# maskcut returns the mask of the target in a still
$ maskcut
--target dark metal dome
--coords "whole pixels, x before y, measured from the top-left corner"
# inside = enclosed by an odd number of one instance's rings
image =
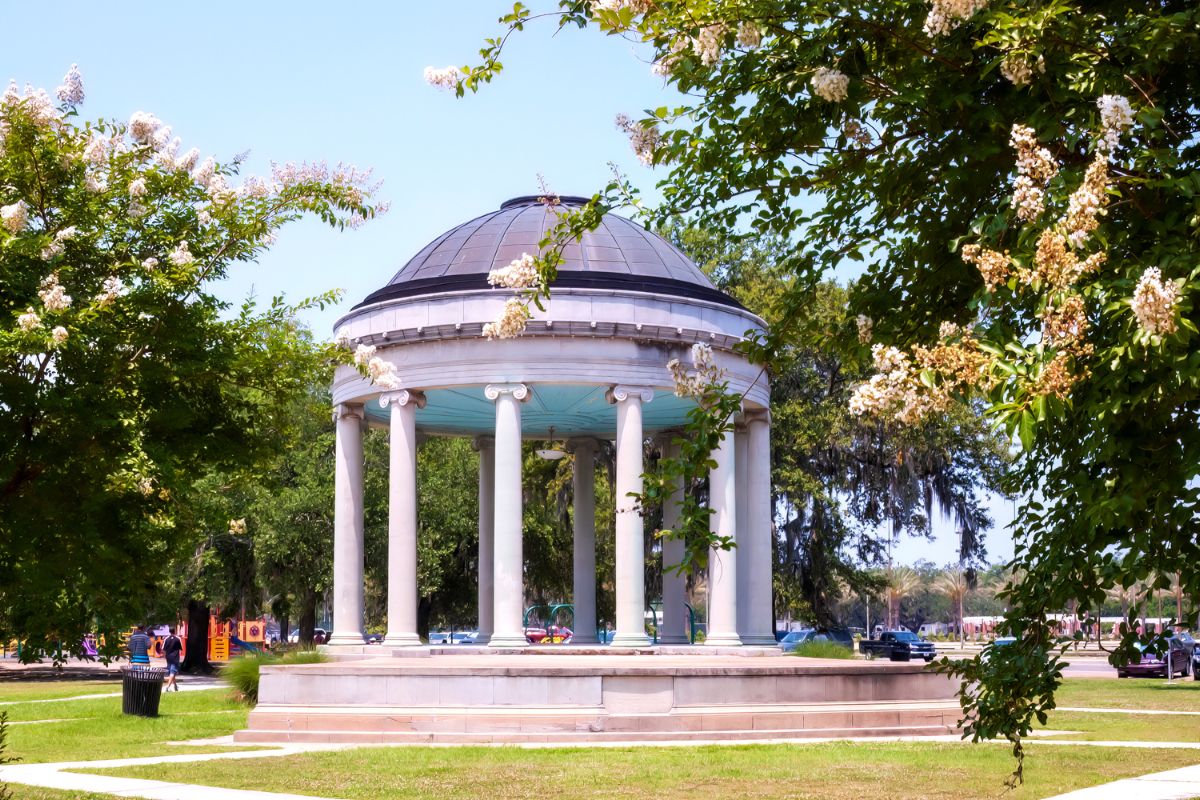
[[[557,218],[535,195],[508,199],[499,209],[462,224],[437,237],[413,257],[392,278],[386,286],[368,296],[358,307],[393,299],[456,291],[489,289],[487,273],[529,253],[536,253],[538,243]],[[665,239],[622,217],[609,213],[596,230],[583,234],[582,241],[565,247],[555,286],[562,287],[635,291],[705,300],[739,308],[739,304],[719,290],[687,256]],[[561,196],[562,205],[579,206],[588,202],[586,198]]]

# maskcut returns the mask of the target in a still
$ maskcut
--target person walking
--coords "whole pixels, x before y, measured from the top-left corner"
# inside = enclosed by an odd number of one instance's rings
[[[149,652],[151,641],[143,625],[138,625],[128,641],[129,656],[131,665],[148,667],[150,665]]]
[[[179,671],[183,646],[180,637],[176,635],[176,627],[170,626],[168,635],[163,644],[163,655],[166,661],[167,675],[165,690],[169,691],[173,689],[177,692],[179,688],[177,681],[177,676]]]

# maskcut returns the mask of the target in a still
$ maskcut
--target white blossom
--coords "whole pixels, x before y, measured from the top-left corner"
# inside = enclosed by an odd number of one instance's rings
[[[661,141],[661,134],[656,125],[646,125],[632,121],[626,114],[618,114],[615,119],[615,124],[618,130],[625,132],[629,137],[631,148],[641,163],[647,166],[653,166],[656,150]]]
[[[493,322],[486,323],[483,327],[483,334],[489,339],[500,339],[513,338],[521,334],[525,329],[530,313],[528,306],[518,297],[514,296],[507,300],[499,318]]]
[[[1001,74],[1013,84],[1018,87],[1028,85],[1032,79],[1033,69],[1028,60],[1018,55],[1010,54],[1002,60],[1000,68]]]
[[[811,84],[816,95],[829,102],[840,102],[848,96],[849,77],[834,68],[821,67],[816,70],[811,80]]]
[[[428,65],[424,70],[424,80],[429,84],[438,88],[449,90],[455,89],[463,76],[457,67],[451,66],[439,69]]]
[[[761,30],[754,22],[748,21],[743,21],[739,26],[737,32],[737,40],[738,44],[745,48],[750,49],[758,47],[761,43],[762,39],[762,34]]]
[[[56,93],[59,99],[67,105],[74,106],[81,104],[85,98],[81,74],[77,65],[73,63],[63,79],[63,84],[57,87]]]
[[[57,273],[52,273],[41,282],[38,294],[48,312],[56,312],[64,310],[72,304],[72,297],[66,294],[58,279]]]
[[[1013,182],[1013,196],[1012,203],[1020,220],[1029,221],[1036,219],[1044,209],[1044,187],[1058,171],[1058,166],[1049,150],[1039,145],[1035,131],[1030,127],[1017,123],[1011,128],[1010,145],[1017,150],[1016,164],[1018,173]]]
[[[95,301],[102,306],[107,306],[123,295],[127,292],[127,288],[119,278],[115,276],[109,276],[103,283],[101,293],[95,297]]]
[[[243,535],[247,532],[247,527],[245,519],[230,519],[228,525],[228,530],[230,534],[237,536]]]
[[[62,326],[56,326],[51,333],[52,340],[55,346],[59,346],[66,342],[69,335],[67,329]]]
[[[927,35],[934,37],[948,34],[988,5],[988,0],[933,0],[930,11],[924,24],[924,30]]]
[[[199,159],[200,153],[198,148],[193,147],[181,156],[176,159],[174,165],[175,169],[182,172],[189,172],[193,170]]]
[[[140,197],[145,195],[147,191],[146,182],[144,178],[139,177],[130,183],[128,189],[129,195],[132,197]]]
[[[665,366],[674,384],[674,391],[677,396],[701,399],[709,388],[721,382],[724,378],[724,371],[717,367],[714,361],[711,346],[703,343],[694,343],[690,350],[692,369],[688,369],[677,359],[670,359]]]
[[[702,64],[709,66],[716,64],[720,58],[727,29],[724,24],[718,23],[701,27],[698,35],[692,39],[692,49],[699,58]]]
[[[213,222],[213,218],[210,212],[206,209],[201,209],[197,214],[197,221],[202,225],[209,225]]]
[[[138,202],[135,201],[130,203],[127,209],[127,215],[132,219],[137,219],[148,214],[148,210],[145,206]]]
[[[216,166],[215,161],[212,157],[207,157],[192,173],[192,178],[195,183],[202,186],[208,185],[215,171]]]
[[[1134,120],[1131,106],[1127,98],[1119,95],[1104,95],[1097,99],[1097,106],[1101,114],[1102,140],[1101,147],[1110,155],[1116,148],[1122,134],[1132,126]]]
[[[94,192],[103,192],[107,187],[107,181],[102,178],[96,176],[94,173],[88,172],[85,177],[85,185],[88,190]]]
[[[361,366],[368,364],[370,360],[376,354],[376,347],[372,345],[359,344],[353,356],[354,364]]]
[[[26,313],[19,315],[17,321],[18,327],[25,332],[29,332],[41,326],[41,320],[38,314],[32,308],[28,308]]]
[[[491,270],[488,275],[488,281],[490,285],[514,289],[524,289],[533,287],[540,283],[540,277],[536,268],[536,261],[534,256],[528,253],[523,253],[521,257],[510,262],[507,266]]]
[[[61,115],[59,110],[44,89],[36,89],[30,85],[26,85],[23,94],[18,91],[14,80],[9,86],[0,101],[5,107],[12,108],[19,106],[28,119],[36,125],[47,126],[60,120]]]
[[[873,326],[873,322],[872,318],[864,314],[859,314],[856,318],[856,323],[858,340],[864,344],[870,343],[872,339]]]
[[[152,144],[154,135],[162,125],[161,121],[156,117],[148,112],[138,111],[131,116],[128,125],[129,134],[134,140],[142,144]]]
[[[107,157],[109,140],[97,134],[93,133],[88,142],[84,150],[84,156],[86,160],[94,165],[103,165]]]
[[[0,206],[0,225],[13,234],[18,233],[26,227],[28,220],[28,206],[23,200],[19,200],[11,205]]]
[[[682,58],[682,54],[689,50],[691,46],[689,41],[681,36],[671,40],[668,52],[664,54],[655,61],[651,69],[653,74],[663,77],[667,77]]]
[[[1156,267],[1150,267],[1144,271],[1136,286],[1131,306],[1139,326],[1149,335],[1163,335],[1173,333],[1177,327],[1175,311],[1179,298],[1179,287],[1174,281],[1163,281],[1160,270]]]
[[[195,257],[189,252],[187,241],[183,240],[168,256],[168,261],[173,265],[179,267],[184,267],[190,265],[196,261]]]
[[[338,347],[348,348],[350,343],[350,338],[348,326],[343,326],[336,331],[334,342]]]
[[[160,262],[157,258],[149,257],[142,261],[142,267],[148,271],[152,271],[158,267]]]

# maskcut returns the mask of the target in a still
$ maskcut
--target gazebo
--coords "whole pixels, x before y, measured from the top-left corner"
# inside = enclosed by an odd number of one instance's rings
[[[614,213],[567,249],[545,311],[536,311],[522,336],[489,340],[482,329],[497,317],[513,290],[489,286],[488,273],[532,252],[556,218],[554,209],[533,197],[518,197],[437,237],[337,323],[340,339],[375,348],[375,355],[395,367],[386,390],[347,365],[337,369],[332,389],[336,423],[333,649],[359,647],[364,643],[363,428],[368,425],[390,429],[387,647],[421,646],[417,631],[417,435],[472,437],[479,456],[478,641],[496,649],[525,647],[522,536],[522,441],[562,437],[574,455],[573,552],[574,644],[597,642],[593,465],[600,440],[615,441],[615,647],[647,647],[644,519],[629,495],[641,492],[644,448],[654,438],[669,454],[693,401],[675,394],[668,360],[687,360],[694,343],[708,345],[731,390],[744,396],[734,429],[714,453],[709,485],[713,531],[736,540],[736,548],[709,554],[707,646],[773,645],[769,387],[764,373],[734,349],[739,340],[766,324],[711,282],[680,250],[656,234]],[[660,643],[686,644],[685,577],[664,570]],[[665,566],[682,560],[683,543],[666,539],[661,550]],[[665,527],[677,519],[677,496],[663,510]],[[564,206],[582,205],[584,199],[563,197]]]

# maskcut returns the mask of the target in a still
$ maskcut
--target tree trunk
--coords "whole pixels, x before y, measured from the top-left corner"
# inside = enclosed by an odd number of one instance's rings
[[[424,641],[428,642],[429,634],[430,621],[432,609],[432,598],[427,596],[421,596],[419,599],[417,613],[417,635]]]
[[[282,614],[279,619],[280,637],[280,644],[287,644],[289,639],[290,630],[289,617],[287,614]]]
[[[307,591],[303,596],[298,624],[299,636],[299,645],[312,648],[316,623],[316,612],[317,598],[315,592]]]
[[[214,670],[207,657],[210,610],[209,606],[189,597],[187,608],[187,633],[185,657],[180,666],[182,672],[190,674],[211,674]]]

